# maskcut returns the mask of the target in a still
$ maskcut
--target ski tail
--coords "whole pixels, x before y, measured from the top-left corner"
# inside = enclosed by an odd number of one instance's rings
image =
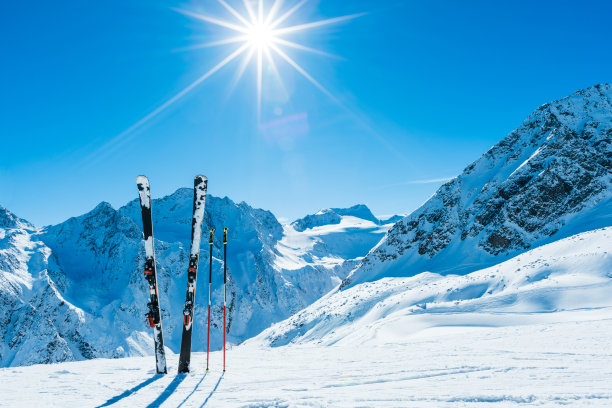
[[[162,321],[159,300],[159,294],[157,282],[156,264],[155,260],[151,200],[149,179],[145,176],[138,176],[136,181],[139,193],[143,225],[143,236],[145,244],[145,252],[144,275],[149,287],[149,297],[148,310],[145,316],[148,324],[154,330],[154,342],[156,362],[156,372],[164,375],[167,371],[163,337]]]
[[[208,180],[205,176],[199,175],[194,178],[194,194],[192,224],[190,254],[189,264],[187,274],[187,287],[185,304],[183,312],[183,328],[178,371],[181,373],[189,372],[190,368],[190,362],[192,338],[193,321],[195,305],[195,294],[199,256],[202,225],[204,216],[205,204]]]

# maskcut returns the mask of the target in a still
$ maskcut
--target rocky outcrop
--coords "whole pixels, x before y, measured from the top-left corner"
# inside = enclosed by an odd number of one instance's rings
[[[343,287],[359,282],[375,280],[387,276],[409,276],[425,271],[444,273],[465,273],[508,258],[527,249],[580,232],[611,225],[612,167],[612,86],[598,85],[575,93],[563,99],[543,105],[530,115],[521,125],[464,170],[462,174],[442,186],[433,197],[414,213],[398,222],[343,283]]]

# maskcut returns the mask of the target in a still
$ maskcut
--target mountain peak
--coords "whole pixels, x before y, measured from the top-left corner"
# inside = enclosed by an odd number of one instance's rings
[[[24,219],[20,218],[13,213],[7,209],[0,205],[0,228],[32,228],[34,227],[31,223]]]
[[[374,216],[370,209],[364,204],[358,204],[348,208],[332,208],[331,210],[337,214],[343,216],[352,216],[366,220],[371,221],[379,225],[380,221]]]
[[[372,222],[376,225],[382,225],[396,222],[404,217],[395,215],[383,220],[377,218],[365,204],[358,204],[345,208],[329,208],[323,209],[314,214],[310,214],[291,223],[296,231],[302,232],[307,229],[327,225],[341,224],[342,217],[353,217]]]
[[[612,85],[601,84],[574,93],[564,98],[543,105],[531,114],[522,124],[465,169],[463,173],[444,185],[420,208],[394,225],[386,236],[366,257],[342,286],[389,276],[410,276],[425,271],[444,273],[465,273],[502,261],[527,249],[585,231],[612,225],[612,159]]]

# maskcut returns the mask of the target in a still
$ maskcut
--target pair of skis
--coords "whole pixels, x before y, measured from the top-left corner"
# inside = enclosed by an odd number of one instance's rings
[[[145,277],[149,285],[150,299],[146,316],[149,324],[154,330],[155,353],[156,359],[156,369],[158,374],[167,374],[166,361],[163,340],[162,323],[159,300],[153,238],[150,184],[146,176],[138,176],[137,180],[143,223],[143,232],[145,243]],[[180,373],[189,371],[191,348],[191,336],[192,332],[196,282],[203,219],[208,180],[205,176],[199,175],[194,178],[194,196],[190,256],[188,270],[188,280],[183,322],[183,328],[179,366]]]
[[[224,259],[223,263],[224,269],[224,283],[223,316],[223,370],[225,373],[225,355],[226,333],[226,300],[227,266],[226,268],[227,260],[227,236],[228,228],[224,228],[223,235]],[[215,230],[214,228],[210,230],[209,242],[210,246],[209,278],[209,290],[208,313],[208,323],[207,346],[207,360],[206,371],[209,371],[210,336],[211,314],[211,302],[212,280],[212,262],[213,240]]]
[[[146,316],[150,327],[154,329],[154,337],[157,374],[167,373],[159,299],[153,238],[150,186],[148,179],[144,176],[139,176],[137,180],[143,223],[143,231],[146,257],[144,268],[145,278],[149,285],[150,299]],[[189,372],[190,364],[196,282],[198,269],[201,234],[207,189],[207,178],[201,174],[194,178],[194,195],[190,255],[188,270],[188,280],[185,305],[183,312],[183,328],[178,372],[183,373]],[[226,301],[226,293],[227,271],[226,263],[227,255],[227,228],[224,228],[223,242],[224,246],[224,314],[223,337],[223,371],[225,371]],[[210,335],[212,271],[213,228],[210,233],[209,299],[208,312],[207,368],[208,371]]]

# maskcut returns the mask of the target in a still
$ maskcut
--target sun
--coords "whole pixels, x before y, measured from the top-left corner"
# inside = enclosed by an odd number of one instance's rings
[[[277,60],[282,60],[294,69],[316,87],[331,98],[336,100],[330,92],[316,80],[289,55],[288,49],[328,56],[332,56],[324,52],[292,41],[288,38],[292,34],[356,18],[364,14],[354,14],[294,25],[285,25],[308,0],[301,0],[283,11],[283,0],[275,0],[271,5],[265,4],[264,0],[242,0],[243,9],[242,13],[232,6],[225,0],[216,0],[231,16],[230,20],[182,9],[174,9],[185,15],[225,29],[228,34],[227,38],[217,41],[195,45],[188,48],[193,49],[217,46],[224,46],[235,49],[229,55],[186,88],[190,90],[226,65],[239,58],[244,58],[238,69],[237,81],[242,76],[252,59],[256,59],[257,75],[257,116],[261,119],[261,105],[263,82],[263,77],[262,73],[264,65],[270,67],[276,80],[283,84],[281,75],[277,66]]]
[[[242,0],[242,14],[225,0],[216,0],[232,18],[227,20],[183,9],[172,9],[182,14],[227,30],[227,37],[217,41],[189,46],[190,50],[207,47],[228,47],[228,54],[190,84],[113,138],[97,151],[93,157],[99,157],[101,151],[110,151],[134,136],[136,131],[192,91],[218,71],[241,57],[243,61],[238,65],[236,79],[228,88],[229,94],[252,61],[256,60],[257,116],[259,126],[261,122],[262,90],[264,86],[263,75],[263,67],[270,68],[276,80],[284,88],[281,72],[277,66],[277,61],[283,61],[336,103],[343,106],[331,93],[290,56],[289,50],[314,54],[330,57],[337,57],[322,51],[291,41],[291,34],[315,29],[324,26],[350,20],[365,15],[365,13],[353,14],[287,26],[287,22],[298,15],[298,11],[310,0],[286,0],[294,4],[284,8],[285,0]],[[205,2],[210,5],[211,0]],[[234,0],[237,4],[240,0]]]
[[[172,9],[182,14],[225,29],[228,33],[227,38],[217,41],[190,46],[190,50],[207,47],[220,46],[234,48],[229,54],[190,84],[108,142],[106,146],[114,146],[132,135],[138,129],[165,110],[225,66],[242,57],[242,61],[239,65],[235,83],[241,78],[250,62],[255,58],[257,70],[257,118],[261,122],[261,106],[263,82],[263,68],[265,63],[270,67],[276,79],[282,84],[282,78],[276,62],[278,59],[284,61],[317,88],[333,100],[339,103],[337,99],[290,56],[287,49],[328,56],[335,56],[289,40],[291,34],[314,29],[324,26],[350,20],[366,14],[362,13],[348,15],[294,25],[286,25],[287,21],[310,0],[299,0],[286,10],[283,8],[284,0],[275,0],[270,7],[262,0],[242,0],[243,12],[241,13],[224,0],[216,0],[232,16],[230,21],[183,9]]]
[[[251,26],[247,34],[248,40],[252,46],[258,49],[269,49],[272,43],[277,40],[274,35],[274,33],[270,26],[264,23],[258,23],[252,26]]]

